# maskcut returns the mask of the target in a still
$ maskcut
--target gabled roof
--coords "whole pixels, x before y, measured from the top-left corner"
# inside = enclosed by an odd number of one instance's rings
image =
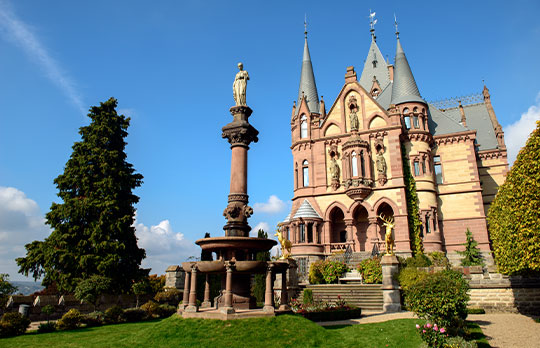
[[[390,82],[390,78],[388,70],[388,66],[373,36],[372,39],[368,54],[364,64],[364,67],[360,79],[359,83],[368,91],[370,91],[373,83],[373,77],[375,76],[381,88],[381,89],[385,89]],[[376,63],[375,68],[373,65],[374,60]]]
[[[321,217],[315,210],[306,198],[304,200],[296,212],[296,213],[293,217],[293,219],[302,218],[314,218],[321,219]]]
[[[306,32],[301,74],[297,104],[300,105],[303,94],[306,100],[310,113],[320,113],[319,101],[315,79],[311,60],[308,45],[307,38],[307,34]]]
[[[421,96],[416,83],[410,67],[398,37],[394,69],[394,78],[393,82],[391,103],[397,105],[406,102],[420,102],[425,103]]]

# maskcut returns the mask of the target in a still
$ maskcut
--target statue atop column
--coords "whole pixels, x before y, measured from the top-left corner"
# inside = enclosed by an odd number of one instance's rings
[[[249,75],[247,71],[243,70],[243,65],[240,61],[238,64],[239,71],[236,75],[233,84],[233,94],[236,106],[246,106],[246,94],[247,80],[249,80]]]

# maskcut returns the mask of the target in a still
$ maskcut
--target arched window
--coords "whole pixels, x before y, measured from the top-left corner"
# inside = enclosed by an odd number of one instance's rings
[[[301,118],[300,131],[300,138],[307,138],[308,136],[308,132],[307,117],[304,115],[303,114]]]
[[[413,119],[414,128],[418,128],[420,127],[419,124],[419,118],[416,114],[415,116],[414,114]]]
[[[302,164],[303,181],[303,185],[304,187],[308,187],[309,185],[309,172],[308,161],[306,160],[304,160]]]
[[[358,176],[358,167],[357,156],[356,152],[353,151],[351,155],[351,160],[352,176],[354,177]]]
[[[306,224],[302,223],[299,226],[299,231],[300,235],[299,237],[300,243],[305,243],[306,238],[306,234],[305,225]]]

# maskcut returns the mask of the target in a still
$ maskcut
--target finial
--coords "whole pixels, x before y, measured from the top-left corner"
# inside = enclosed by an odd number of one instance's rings
[[[369,17],[370,23],[370,32],[372,37],[374,41],[376,40],[375,31],[375,24],[377,23],[377,19],[375,19],[376,12],[371,12],[371,8],[370,11]]]
[[[305,14],[304,26],[305,28],[304,35],[305,33],[305,38],[307,38],[307,14]]]
[[[396,15],[394,12],[394,22],[395,30],[396,38],[399,39],[399,35],[398,24]]]

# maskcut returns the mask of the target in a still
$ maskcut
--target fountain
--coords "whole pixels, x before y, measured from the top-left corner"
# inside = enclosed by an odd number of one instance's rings
[[[216,259],[210,261],[184,262],[182,267],[186,273],[184,285],[183,301],[178,310],[186,318],[232,319],[246,317],[275,315],[273,285],[273,278],[277,273],[281,273],[281,303],[280,310],[288,310],[287,278],[288,260],[268,261],[256,261],[257,252],[269,251],[277,242],[271,239],[249,237],[251,228],[246,220],[253,214],[253,209],[248,206],[247,181],[247,155],[250,143],[258,141],[258,131],[248,122],[252,111],[246,104],[246,87],[249,76],[240,62],[239,69],[233,84],[234,98],[237,105],[229,108],[234,120],[222,128],[222,137],[227,139],[231,146],[231,168],[230,191],[228,198],[228,204],[223,213],[227,220],[224,237],[210,237],[197,240],[196,244],[208,255],[216,254]],[[250,292],[251,274],[266,273],[265,303],[263,309],[256,309],[256,301]],[[220,295],[215,298],[213,307],[211,307],[209,274],[222,274]],[[206,278],[204,296],[201,306],[197,306],[197,278],[199,273],[204,274]]]

